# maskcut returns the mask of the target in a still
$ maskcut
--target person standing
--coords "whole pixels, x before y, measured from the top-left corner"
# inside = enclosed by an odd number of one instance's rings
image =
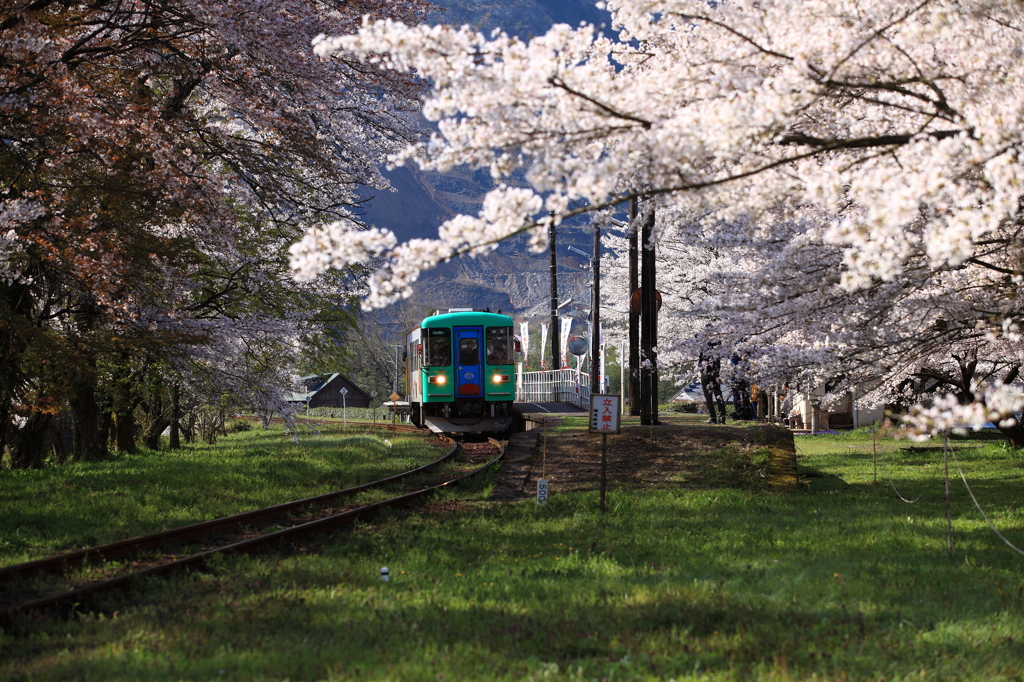
[[[724,424],[726,420],[726,408],[721,389],[720,374],[720,359],[711,354],[713,347],[719,344],[716,340],[708,343],[705,349],[700,354],[698,360],[698,366],[701,384],[709,415],[708,423],[715,423]]]

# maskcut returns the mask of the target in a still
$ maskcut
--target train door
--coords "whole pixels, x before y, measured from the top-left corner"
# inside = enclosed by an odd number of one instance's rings
[[[457,397],[482,397],[482,327],[454,327],[456,350],[455,392]]]

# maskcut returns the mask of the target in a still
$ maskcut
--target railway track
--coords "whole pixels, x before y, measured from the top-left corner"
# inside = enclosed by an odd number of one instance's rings
[[[0,609],[0,627],[7,629],[17,625],[19,619],[33,612],[88,603],[90,599],[121,588],[144,577],[163,575],[190,568],[202,566],[207,560],[216,555],[253,551],[348,525],[381,509],[404,507],[426,498],[439,490],[473,477],[487,470],[504,457],[505,445],[496,440],[487,439],[499,453],[468,473],[388,499],[352,508],[286,528],[235,541],[188,556],[158,563],[124,575],[78,586],[70,590],[23,602]],[[43,572],[64,571],[87,564],[135,556],[142,552],[166,545],[240,527],[349,497],[370,489],[379,488],[428,471],[453,458],[459,449],[459,444],[452,441],[452,449],[442,457],[424,466],[377,481],[330,493],[210,521],[6,567],[0,569],[0,583],[29,578]]]

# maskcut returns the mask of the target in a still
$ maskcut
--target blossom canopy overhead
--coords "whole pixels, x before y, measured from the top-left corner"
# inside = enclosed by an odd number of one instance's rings
[[[420,270],[454,254],[475,251],[517,232],[533,230],[535,247],[543,247],[546,221],[612,206],[634,195],[691,205],[727,221],[743,216],[753,223],[809,211],[828,216],[827,241],[844,247],[844,288],[900,277],[911,260],[938,269],[976,261],[996,275],[1019,279],[1021,268],[1016,228],[1024,176],[1018,156],[1022,143],[1022,19],[1014,4],[984,1],[854,1],[736,0],[713,4],[695,0],[610,0],[615,37],[605,36],[592,26],[558,26],[527,43],[497,32],[488,38],[470,29],[367,20],[358,34],[317,38],[318,53],[353,55],[384,69],[414,72],[432,84],[423,112],[439,126],[431,141],[413,145],[393,158],[441,171],[463,164],[488,167],[499,182],[523,168],[530,188],[499,187],[490,193],[479,216],[458,216],[442,226],[439,239],[392,245],[385,229],[371,240],[339,223],[315,228],[293,250],[293,267],[309,276],[327,263],[384,256],[385,266],[374,280],[367,305],[380,305],[404,295]],[[1011,313],[1009,301],[1000,299],[997,314]]]

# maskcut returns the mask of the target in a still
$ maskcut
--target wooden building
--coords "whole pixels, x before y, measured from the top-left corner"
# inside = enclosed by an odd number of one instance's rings
[[[307,391],[299,393],[294,393],[286,399],[288,402],[306,404],[311,408],[324,407],[340,408],[345,407],[359,407],[363,408],[371,406],[371,397],[347,378],[337,372],[327,376],[311,375],[300,378]],[[348,393],[342,394],[342,389],[346,389]]]

